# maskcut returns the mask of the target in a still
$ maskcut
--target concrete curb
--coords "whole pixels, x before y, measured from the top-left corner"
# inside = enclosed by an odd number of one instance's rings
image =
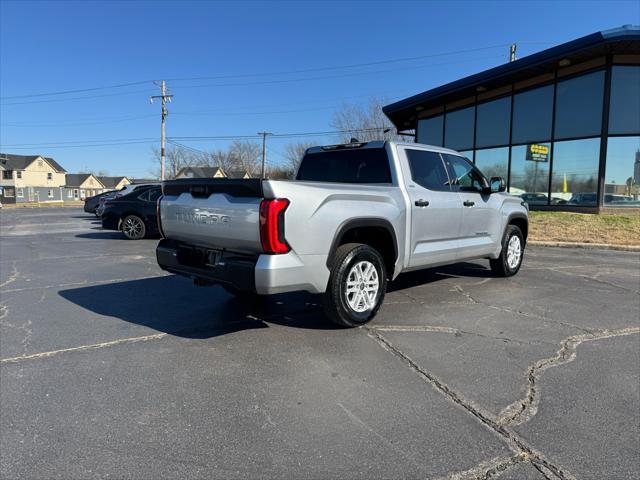
[[[595,249],[600,249],[624,251],[635,252],[640,252],[640,245],[617,245],[613,244],[591,243],[568,242],[550,241],[542,241],[530,240],[526,243],[531,246],[550,247],[572,248]]]

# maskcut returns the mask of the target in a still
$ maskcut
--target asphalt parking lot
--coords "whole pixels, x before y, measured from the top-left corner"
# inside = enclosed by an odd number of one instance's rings
[[[636,253],[575,249],[528,248],[521,272],[512,279],[491,278],[487,262],[467,263],[403,276],[393,284],[377,319],[367,327],[348,330],[334,328],[323,320],[316,297],[303,294],[281,295],[259,305],[244,305],[217,287],[195,288],[188,280],[163,273],[155,263],[155,240],[126,241],[116,232],[102,231],[95,219],[78,209],[7,210],[0,212],[0,478],[376,478],[627,479],[640,477],[640,256]]]

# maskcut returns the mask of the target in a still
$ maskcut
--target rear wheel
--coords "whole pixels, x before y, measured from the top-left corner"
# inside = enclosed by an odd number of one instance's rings
[[[520,228],[514,225],[508,225],[503,238],[501,255],[496,259],[490,259],[490,264],[492,271],[496,276],[507,277],[515,275],[520,269],[523,259],[525,245],[523,236]]]
[[[138,240],[144,238],[146,233],[146,227],[143,220],[136,215],[129,215],[123,220],[121,228],[123,233],[127,239],[134,240]]]
[[[379,252],[368,245],[353,243],[340,246],[336,251],[325,298],[325,312],[331,321],[341,326],[354,327],[367,323],[375,316],[383,301],[386,289],[387,278],[384,262]]]

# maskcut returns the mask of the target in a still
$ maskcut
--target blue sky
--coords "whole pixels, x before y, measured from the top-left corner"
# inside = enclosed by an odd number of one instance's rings
[[[53,156],[69,171],[100,170],[137,177],[147,176],[152,166],[151,146],[159,146],[159,104],[150,105],[148,97],[160,91],[150,80],[166,78],[174,96],[167,125],[167,136],[252,135],[262,130],[278,133],[328,131],[334,110],[344,103],[363,103],[371,96],[401,98],[506,62],[510,43],[517,42],[520,57],[596,31],[640,22],[639,1],[576,2],[226,2],[108,2],[0,1],[0,149],[5,152]],[[295,73],[277,73],[374,62],[418,56],[422,59],[366,66]],[[126,84],[135,85],[62,95],[15,98],[26,95]],[[271,139],[268,145],[271,162],[278,163],[288,139]],[[207,150],[226,147],[226,141],[182,141],[189,146]],[[197,80],[180,80],[195,77],[223,77]],[[91,140],[96,146],[81,146]]]

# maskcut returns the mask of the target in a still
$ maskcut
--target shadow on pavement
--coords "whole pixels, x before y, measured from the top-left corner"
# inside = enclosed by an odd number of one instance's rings
[[[488,267],[480,264],[464,262],[435,268],[415,271],[401,274],[394,281],[389,283],[386,291],[391,292],[431,283],[449,278],[487,278],[493,276],[491,271]]]
[[[190,280],[177,276],[167,276],[89,286],[59,291],[59,295],[81,307],[99,315],[118,318],[124,321],[149,327],[159,331],[186,338],[209,338],[247,329],[268,328],[267,322],[303,329],[339,329],[326,319],[322,312],[322,296],[299,292],[257,298],[253,301],[242,300],[229,295],[220,287],[195,287]],[[404,274],[389,285],[388,291],[394,291],[435,282],[449,278],[470,277],[487,277],[491,275],[491,271],[478,264],[464,263],[450,266]]]
[[[338,328],[329,323],[324,317],[316,296],[303,293],[291,293],[264,298],[252,303],[232,297],[219,287],[195,287],[190,280],[177,276],[158,277],[62,290],[59,295],[81,307],[100,315],[118,318],[127,322],[145,326],[180,337],[191,338],[210,338],[242,330],[269,327],[265,321],[298,328],[319,329],[331,329]]]

